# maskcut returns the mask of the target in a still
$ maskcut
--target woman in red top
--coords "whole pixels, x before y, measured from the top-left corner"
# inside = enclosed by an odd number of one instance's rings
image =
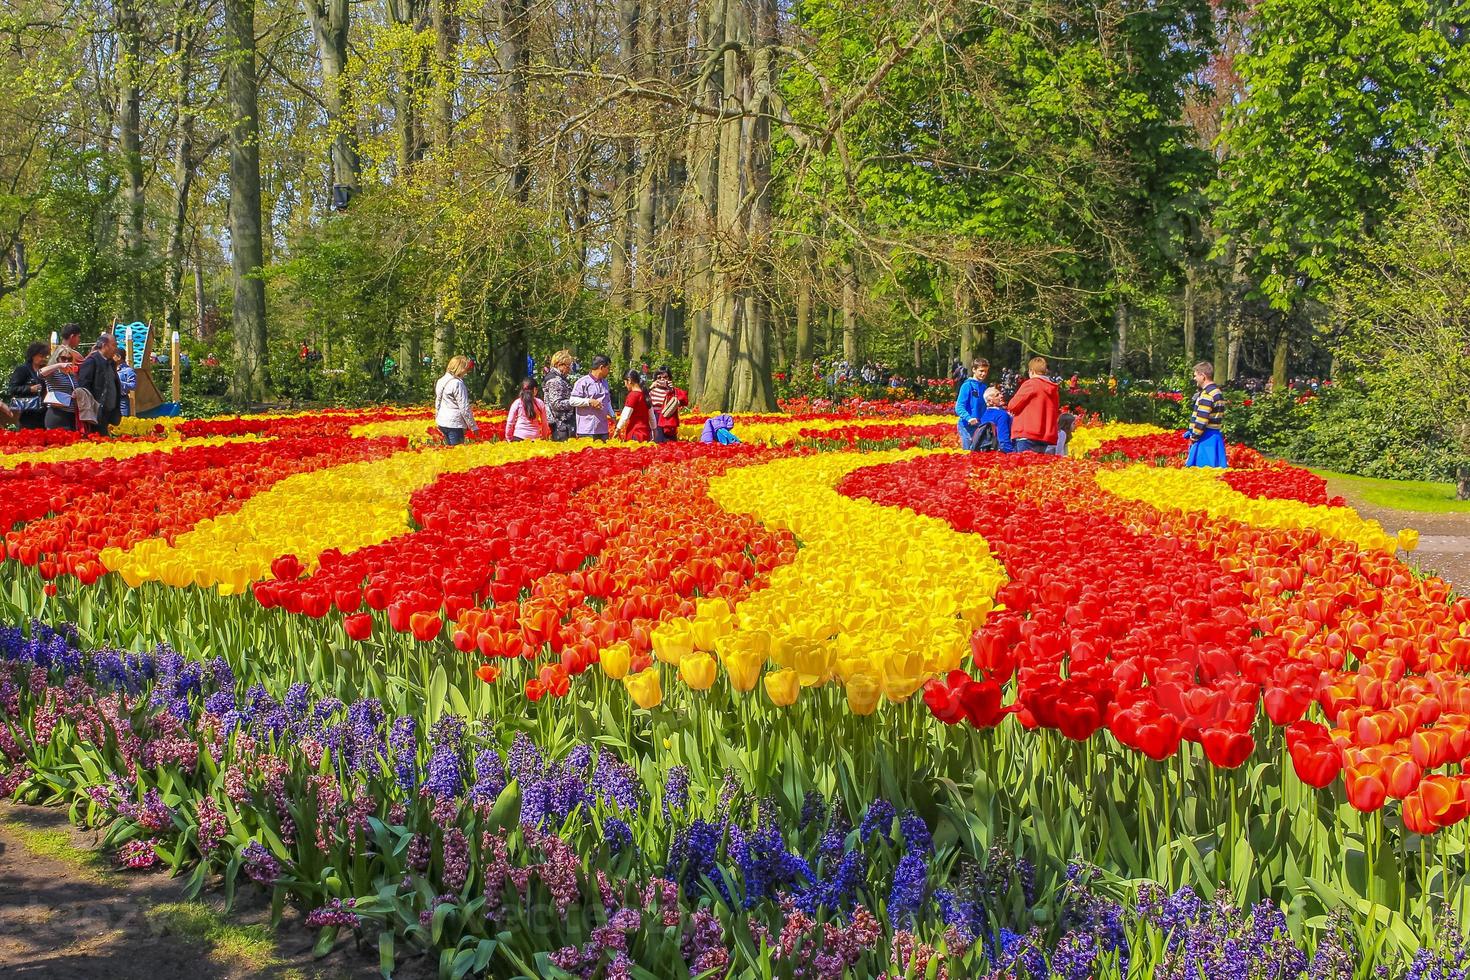
[[[624,438],[630,441],[650,441],[652,437],[649,405],[643,389],[643,380],[638,371],[630,369],[625,375],[625,381],[628,391],[621,414],[614,432],[614,438]]]

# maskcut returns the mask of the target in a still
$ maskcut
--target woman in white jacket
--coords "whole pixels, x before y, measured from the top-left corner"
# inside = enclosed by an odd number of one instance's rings
[[[442,433],[447,447],[464,443],[466,431],[477,432],[478,426],[474,418],[470,396],[463,378],[472,370],[472,363],[468,357],[456,354],[448,363],[445,374],[436,382],[435,393],[436,424]]]

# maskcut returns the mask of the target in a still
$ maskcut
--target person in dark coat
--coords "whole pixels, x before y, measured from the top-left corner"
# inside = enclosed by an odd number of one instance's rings
[[[116,339],[109,333],[103,333],[92,351],[82,363],[77,378],[77,387],[88,391],[97,403],[97,418],[91,430],[102,435],[108,434],[110,427],[120,422],[121,391],[113,356],[116,350]]]
[[[5,397],[20,407],[17,412],[19,427],[23,429],[43,429],[45,424],[45,407],[43,403],[45,385],[38,372],[47,362],[50,352],[50,346],[42,340],[29,345],[26,351],[24,361],[15,368],[10,377]]]

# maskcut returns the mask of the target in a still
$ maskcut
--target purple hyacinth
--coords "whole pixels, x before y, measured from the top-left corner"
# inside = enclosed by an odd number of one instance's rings
[[[913,921],[924,901],[927,882],[927,870],[924,860],[911,851],[904,854],[895,870],[887,902],[887,913],[890,924],[896,929]]]
[[[485,749],[475,756],[475,768],[476,780],[469,792],[470,803],[478,807],[492,807],[506,787],[504,765],[498,752],[492,749]]]
[[[417,757],[416,720],[411,716],[404,715],[397,718],[391,724],[387,742],[396,784],[402,793],[411,794],[417,786],[417,774],[416,763]]]
[[[309,928],[323,928],[328,927],[357,929],[361,924],[361,916],[354,911],[356,899],[350,898],[346,899],[334,898],[325,905],[317,908],[308,913],[305,925]]]
[[[666,819],[671,816],[671,812],[676,813],[684,811],[688,807],[689,775],[688,768],[679,764],[670,768],[666,778],[662,803],[662,812]]]
[[[468,839],[461,829],[454,827],[445,832],[442,843],[443,875],[444,887],[456,893],[461,890],[468,878],[470,859],[470,848]]]
[[[463,780],[461,761],[458,748],[455,744],[443,742],[434,750],[430,760],[423,788],[424,792],[440,800],[449,800],[457,798],[462,790]]]
[[[612,854],[616,854],[633,845],[633,833],[628,824],[616,817],[610,817],[604,819],[602,824],[604,837]]]
[[[914,810],[908,810],[902,816],[899,823],[900,832],[908,849],[922,856],[927,856],[933,853],[933,844],[932,835],[925,821]]]
[[[892,804],[881,798],[877,798],[868,807],[859,827],[859,836],[864,843],[868,843],[875,832],[886,840],[891,839],[892,822],[897,814]]]
[[[254,881],[265,886],[271,886],[282,877],[282,869],[279,861],[258,841],[251,841],[241,854],[244,872]]]

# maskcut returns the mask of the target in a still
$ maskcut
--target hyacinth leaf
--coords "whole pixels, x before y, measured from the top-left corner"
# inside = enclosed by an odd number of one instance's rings
[[[338,931],[338,926],[327,926],[322,929],[317,940],[312,949],[312,957],[319,959],[329,954],[336,942]]]
[[[514,826],[520,806],[520,792],[517,780],[512,779],[499,795],[485,822],[485,829],[496,829]]]
[[[427,715],[427,722],[431,724],[437,721],[443,715],[448,687],[448,681],[446,673],[441,663],[434,671],[430,679],[424,707]]]
[[[386,980],[392,980],[395,963],[395,944],[393,931],[389,929],[379,931],[379,938],[378,942],[380,975]]]

